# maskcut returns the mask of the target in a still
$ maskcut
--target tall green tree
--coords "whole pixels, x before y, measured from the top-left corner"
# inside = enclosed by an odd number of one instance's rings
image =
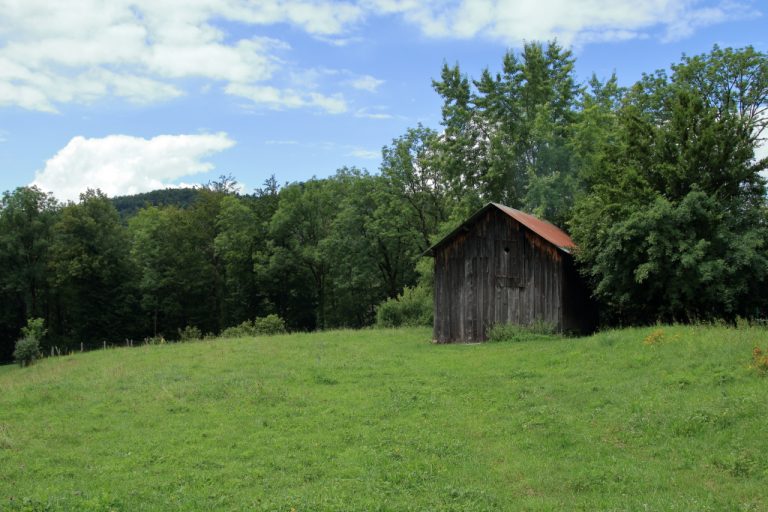
[[[254,272],[255,257],[260,243],[260,223],[249,203],[235,195],[228,195],[222,199],[220,210],[216,220],[217,234],[214,240],[214,247],[217,260],[221,262],[223,273],[224,294],[223,299],[222,326],[236,325],[258,313],[259,294],[256,285],[256,276]]]
[[[59,209],[58,204],[52,196],[43,192],[35,187],[21,187],[12,192],[5,192],[0,200],[0,290],[0,361],[9,360],[20,328],[24,326],[28,318],[48,316],[48,308],[49,289],[46,273],[48,254],[51,242],[51,229]]]
[[[409,230],[415,229],[419,238],[418,243],[423,251],[431,245],[433,236],[438,232],[441,224],[448,220],[452,209],[448,203],[449,179],[442,166],[442,161],[436,147],[440,142],[437,132],[419,125],[394,140],[382,149],[381,175],[386,179],[386,189],[378,187],[394,195],[386,203],[391,204],[393,200],[398,203],[389,213],[395,216],[407,219]]]
[[[397,296],[405,286],[414,284],[416,277],[414,269],[416,259],[422,251],[416,219],[401,196],[385,176],[373,176],[355,169],[342,169],[332,178],[341,184],[343,194],[327,244],[332,263],[330,270],[331,309],[333,313],[332,324],[356,327],[367,325],[374,321],[374,306],[386,298]]]
[[[731,109],[712,99],[711,92],[689,78],[694,70],[696,76],[729,77],[731,81],[760,80],[760,76],[746,77],[731,72],[750,50],[721,52],[717,47],[711,55],[682,61],[670,79],[663,72],[644,77],[628,93],[619,112],[619,148],[606,163],[606,168],[593,185],[590,194],[580,201],[570,225],[579,249],[578,257],[595,286],[595,291],[615,317],[630,322],[762,314],[767,304],[763,294],[768,270],[765,182],[761,174],[767,163],[754,161],[755,133],[754,119],[744,112],[758,112],[765,108],[765,96],[754,95],[755,104]],[[721,59],[729,54],[734,62]]]
[[[488,70],[483,71],[479,79],[471,81],[456,67],[443,66],[440,81],[433,81],[433,87],[443,98],[443,124],[446,130],[434,146],[454,199],[472,203],[469,212],[485,201],[498,201],[513,207],[527,209],[562,225],[569,216],[571,205],[580,185],[573,163],[570,145],[571,128],[577,117],[579,89],[574,79],[574,60],[570,51],[553,42],[546,44],[533,42],[525,44],[520,53],[510,52],[504,56],[502,71],[494,75]]]
[[[144,331],[155,336],[165,333],[170,334],[183,323],[183,308],[184,296],[187,292],[186,283],[179,274],[188,262],[182,261],[188,256],[181,251],[190,247],[183,242],[183,211],[175,207],[148,207],[138,211],[129,221],[128,227],[131,238],[131,255],[140,275],[138,283],[141,306],[146,315],[142,320]]]
[[[63,207],[53,227],[53,242],[50,249],[51,256],[49,262],[51,280],[57,291],[57,313],[48,325],[67,343],[97,343],[103,340],[109,341],[122,340],[135,334],[132,322],[136,309],[134,281],[135,274],[130,257],[129,242],[127,232],[115,208],[107,197],[99,191],[89,190],[80,196],[80,201]]]
[[[206,332],[217,332],[230,324],[231,316],[238,317],[244,313],[235,311],[233,303],[238,303],[239,279],[248,284],[252,272],[251,265],[242,265],[242,254],[233,254],[233,246],[242,240],[250,240],[248,218],[230,227],[241,213],[240,201],[236,195],[206,188],[199,190],[195,202],[186,209],[171,207],[158,208],[152,207],[142,210],[128,222],[132,243],[132,256],[141,273],[140,285],[142,306],[153,333],[174,336],[178,329],[188,326],[195,326]],[[232,290],[231,303],[227,302],[227,270]],[[236,277],[231,274],[236,270],[244,272]],[[244,251],[249,252],[247,243]]]
[[[715,44],[711,52],[691,57],[685,55],[680,63],[672,66],[673,74],[673,81],[695,91],[707,108],[714,109],[715,115],[722,118],[728,115],[739,120],[750,134],[750,143],[755,144],[765,136],[768,125],[768,60],[765,53],[757,51],[752,45],[741,49],[721,48]]]
[[[280,191],[278,208],[271,221],[270,232],[276,246],[273,255],[274,270],[283,276],[292,269],[305,272],[310,279],[304,283],[313,298],[315,317],[315,328],[328,328],[329,288],[329,281],[332,262],[328,247],[328,241],[342,196],[341,190],[342,184],[336,179],[311,179],[306,182],[289,184]]]
[[[593,75],[579,97],[578,115],[572,126],[568,144],[572,154],[572,162],[581,188],[580,193],[587,192],[602,181],[610,180],[611,165],[618,157],[617,152],[623,151],[621,137],[620,112],[623,99],[627,92],[625,88],[619,86],[617,77],[614,73],[610,78],[603,82]]]

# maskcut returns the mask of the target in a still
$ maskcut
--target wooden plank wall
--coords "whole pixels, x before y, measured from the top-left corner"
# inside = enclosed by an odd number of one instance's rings
[[[489,210],[486,214],[435,252],[435,302],[434,339],[438,342],[465,341],[484,341],[491,326],[497,323],[512,323],[528,325],[538,320],[552,323],[559,329],[563,327],[563,304],[564,286],[563,255],[554,247],[499,210]]]

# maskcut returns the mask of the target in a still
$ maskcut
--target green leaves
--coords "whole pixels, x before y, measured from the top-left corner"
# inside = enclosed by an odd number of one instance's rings
[[[760,90],[764,69],[754,59],[767,61],[751,49],[723,51],[716,47],[711,54],[683,59],[669,79],[664,73],[646,76],[630,90],[618,112],[616,129],[620,151],[608,152],[599,160],[601,169],[590,176],[591,192],[579,201],[571,223],[574,239],[579,246],[578,257],[594,285],[596,294],[608,307],[609,314],[626,322],[720,317],[751,316],[767,306],[760,290],[765,286],[768,261],[765,250],[768,239],[765,211],[765,180],[757,173],[762,167],[754,162],[755,128],[766,102],[764,95],[744,92],[748,86]]]
[[[64,340],[75,342],[86,340],[121,340],[132,332],[131,321],[134,292],[134,269],[129,254],[129,241],[116,210],[107,197],[99,191],[90,190],[80,196],[78,204],[70,203],[62,209],[53,228],[53,240],[49,265],[52,281],[56,288],[58,313],[55,324],[56,330]]]
[[[485,69],[478,80],[471,81],[457,67],[444,66],[440,81],[433,82],[433,86],[443,99],[443,117],[444,133],[429,144],[438,160],[449,197],[472,205],[461,217],[467,215],[485,202],[495,201],[543,215],[561,226],[568,217],[579,186],[570,141],[574,133],[571,129],[578,117],[579,88],[576,84],[573,71],[574,61],[572,54],[553,41],[545,45],[533,42],[525,45],[519,55],[511,52],[504,56],[502,73],[494,75]]]
[[[21,187],[12,192],[5,192],[0,200],[0,308],[0,361],[9,360],[14,348],[13,342],[26,319],[35,316],[45,316],[45,298],[50,290],[46,270],[52,234],[52,228],[59,206],[53,197],[34,187]]]

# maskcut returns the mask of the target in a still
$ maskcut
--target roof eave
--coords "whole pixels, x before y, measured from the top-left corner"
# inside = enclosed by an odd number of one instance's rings
[[[492,207],[497,207],[496,203],[489,202],[470,217],[463,222],[457,227],[427,249],[420,256],[430,256],[434,257],[434,251],[440,246],[450,239],[451,239],[460,232],[468,230],[467,226]]]
[[[468,230],[468,225],[474,222],[477,218],[485,213],[489,209],[493,207],[502,212],[509,215],[507,211],[509,208],[503,205],[493,202],[489,202],[456,228],[446,235],[423,252],[420,256],[435,256],[435,250],[454,237],[460,232]],[[558,245],[551,242],[539,233],[524,224],[516,219],[516,221],[521,223],[528,230],[547,241],[562,252],[572,256],[574,247]]]

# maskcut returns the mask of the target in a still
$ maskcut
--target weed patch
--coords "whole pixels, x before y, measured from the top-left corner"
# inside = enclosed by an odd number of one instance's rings
[[[762,350],[759,346],[755,346],[752,351],[752,367],[757,371],[759,375],[764,376],[768,373],[768,350]]]
[[[518,342],[538,340],[544,340],[556,337],[556,330],[554,325],[546,322],[536,322],[530,325],[504,324],[496,324],[489,330],[488,335],[489,341],[494,342],[499,342],[503,341],[510,342]]]
[[[9,427],[3,424],[0,424],[0,450],[7,449],[11,449],[13,446],[12,438],[11,437]]]

